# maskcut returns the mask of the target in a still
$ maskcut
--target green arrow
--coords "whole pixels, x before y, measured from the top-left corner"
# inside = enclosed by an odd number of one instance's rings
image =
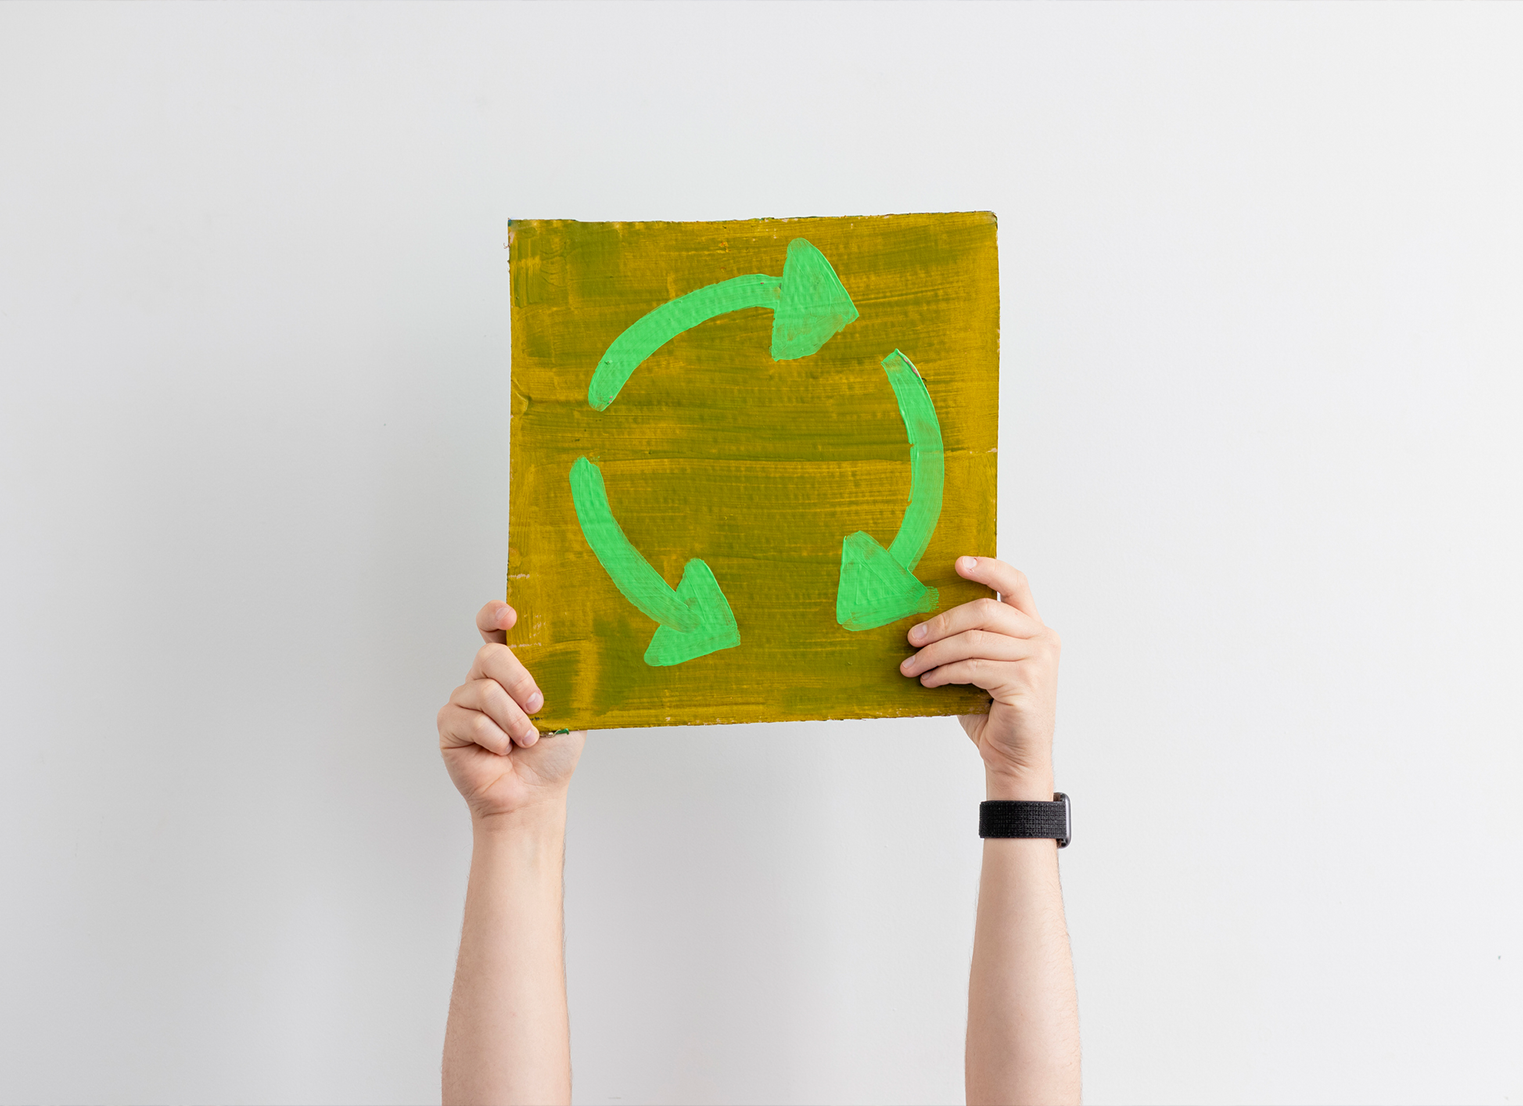
[[[782,278],[761,274],[740,276],[700,288],[652,309],[621,333],[604,353],[589,383],[588,400],[593,409],[606,410],[638,366],[673,337],[718,315],[760,306],[774,310],[771,356],[778,362],[812,355],[859,314],[828,260],[812,244],[801,238],[789,242]]]
[[[837,622],[850,631],[870,630],[916,613],[934,611],[940,599],[936,589],[925,586],[913,574],[939,521],[944,487],[944,457],[943,444],[935,409],[924,382],[912,363],[896,349],[882,361],[906,428],[911,453],[911,482],[908,506],[896,536],[887,550],[862,530],[844,538],[837,601]]]
[[[673,665],[740,644],[737,625],[728,602],[708,566],[700,558],[688,561],[678,587],[674,591],[628,540],[611,511],[600,469],[584,456],[575,460],[570,473],[571,495],[584,536],[619,591],[644,614],[660,624],[644,656],[646,663],[653,666]]]

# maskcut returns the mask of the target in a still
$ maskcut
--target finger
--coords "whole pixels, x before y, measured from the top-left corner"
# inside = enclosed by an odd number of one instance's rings
[[[535,743],[539,735],[536,727],[520,707],[496,681],[491,679],[482,679],[469,682],[454,690],[450,702],[466,709],[482,712],[519,745],[526,747]]]
[[[442,747],[449,748],[477,745],[497,755],[507,755],[513,746],[512,740],[491,718],[479,711],[466,709],[451,702],[445,705],[438,714],[438,726]]]
[[[962,604],[910,628],[907,636],[911,644],[918,647],[974,629],[980,629],[1015,637],[1030,637],[1042,630],[1041,623],[1015,608],[988,596]]]
[[[484,678],[495,680],[527,714],[532,715],[541,710],[544,704],[544,699],[532,676],[514,654],[505,644],[489,643],[481,647],[467,679],[472,680]]]
[[[923,686],[931,688],[952,684],[964,684],[976,686],[986,690],[991,690],[1005,684],[1008,674],[1008,665],[1003,662],[979,658],[969,658],[940,666],[923,674],[919,679]]]
[[[1025,574],[1011,566],[995,558],[977,557],[958,557],[955,567],[961,576],[993,588],[1000,594],[1001,600],[1040,622],[1040,618]]]
[[[905,676],[916,676],[939,666],[971,658],[1008,662],[1024,660],[1035,654],[1031,640],[979,629],[972,629],[929,645],[904,661],[899,668]]]
[[[511,629],[516,623],[517,619],[516,611],[504,601],[495,600],[485,604],[478,613],[476,620],[478,629],[484,641],[488,643],[505,643],[507,630]]]

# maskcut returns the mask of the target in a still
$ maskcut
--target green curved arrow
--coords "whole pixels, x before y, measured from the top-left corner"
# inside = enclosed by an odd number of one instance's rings
[[[789,242],[782,278],[761,274],[741,276],[697,289],[653,309],[622,332],[607,349],[594,372],[587,391],[590,406],[605,411],[640,364],[676,335],[719,315],[756,306],[774,310],[771,355],[776,362],[810,356],[860,315],[824,254],[803,238]]]
[[[911,485],[908,505],[898,532],[887,550],[862,530],[844,538],[837,601],[837,621],[849,631],[870,630],[916,613],[934,611],[940,599],[936,589],[925,586],[913,574],[939,521],[944,487],[944,448],[935,409],[924,382],[912,363],[896,349],[882,361],[906,428],[911,454]]]
[[[734,615],[710,568],[701,559],[688,560],[679,586],[673,590],[628,540],[610,510],[600,469],[584,456],[574,461],[570,474],[572,496],[580,526],[590,546],[619,591],[644,614],[660,624],[643,657],[651,666],[670,666],[739,644],[740,640]]]

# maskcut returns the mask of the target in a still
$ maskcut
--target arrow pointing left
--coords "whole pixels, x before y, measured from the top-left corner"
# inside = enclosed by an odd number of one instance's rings
[[[707,564],[699,558],[688,561],[678,587],[673,590],[628,540],[611,511],[600,469],[584,456],[575,460],[570,473],[571,495],[584,536],[619,591],[645,615],[660,624],[643,657],[652,666],[676,665],[700,656],[739,645],[740,639],[732,610]]]

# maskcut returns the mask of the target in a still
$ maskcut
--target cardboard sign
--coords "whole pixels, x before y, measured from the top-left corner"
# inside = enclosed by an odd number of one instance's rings
[[[508,640],[546,696],[535,722],[542,730],[965,713],[987,710],[988,695],[971,686],[927,689],[900,674],[908,628],[931,614],[991,593],[955,575],[957,555],[995,555],[998,394],[998,287],[995,218],[988,212],[699,223],[514,222],[511,229],[512,373],[510,548],[506,596],[521,618]]]

